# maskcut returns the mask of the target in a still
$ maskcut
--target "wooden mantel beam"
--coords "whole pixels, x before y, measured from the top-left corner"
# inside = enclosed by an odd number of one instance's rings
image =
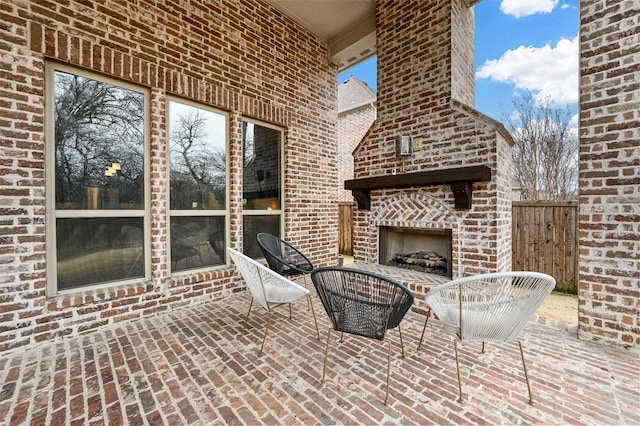
[[[344,181],[344,189],[351,190],[358,204],[358,208],[368,210],[370,206],[370,191],[373,189],[400,188],[451,184],[456,209],[469,209],[471,205],[471,197],[472,183],[478,181],[491,181],[491,169],[485,165],[471,166],[391,175],[377,176]]]

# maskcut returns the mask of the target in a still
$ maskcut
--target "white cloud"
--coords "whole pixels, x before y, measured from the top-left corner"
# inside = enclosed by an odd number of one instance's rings
[[[513,16],[516,18],[524,17],[538,13],[550,13],[558,3],[559,0],[503,0],[500,5],[500,9],[504,14]]]
[[[476,78],[481,79],[485,78],[500,82],[514,85],[516,89],[529,91],[535,93],[536,100],[550,99],[558,106],[574,103],[578,101],[579,59],[578,53],[579,41],[577,36],[571,40],[562,38],[554,48],[548,44],[541,47],[521,46],[513,50],[506,51],[499,59],[486,61],[477,71]]]
[[[579,136],[579,116],[580,115],[576,114],[571,117],[569,124],[569,129],[571,136],[577,140],[578,140]]]

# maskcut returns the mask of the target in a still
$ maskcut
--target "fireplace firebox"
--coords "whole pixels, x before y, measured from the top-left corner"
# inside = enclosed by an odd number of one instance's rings
[[[379,264],[449,277],[452,278],[452,229],[428,229],[384,226],[379,228],[379,237],[378,260]]]

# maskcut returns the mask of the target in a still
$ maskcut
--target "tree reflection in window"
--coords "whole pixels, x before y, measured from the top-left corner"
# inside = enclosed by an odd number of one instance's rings
[[[48,143],[52,145],[54,172],[47,176],[54,176],[54,212],[48,213],[55,215],[55,229],[48,231],[48,238],[52,238],[56,261],[55,283],[48,287],[54,292],[93,285],[144,278],[147,273],[145,251],[145,94],[112,82],[67,71],[66,67],[53,65],[53,83],[52,88],[53,102],[48,117],[53,117],[53,135],[48,135]]]
[[[170,106],[170,154],[171,208],[183,210],[194,209],[217,210],[225,209],[226,183],[226,152],[225,117],[220,114],[171,101]]]
[[[226,234],[225,230],[226,218],[226,116],[211,110],[176,101],[169,101],[170,198],[171,266],[173,272],[224,264],[225,260]]]
[[[77,75],[55,71],[55,102],[54,109],[55,131],[55,186],[56,206],[60,209],[143,209],[144,200],[144,98],[143,94],[107,83]],[[105,176],[105,170],[115,163],[121,167],[114,176]]]

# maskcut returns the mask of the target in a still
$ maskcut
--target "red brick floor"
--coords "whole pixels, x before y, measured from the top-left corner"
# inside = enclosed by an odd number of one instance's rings
[[[315,304],[323,336],[319,341],[304,301],[294,307],[294,320],[288,320],[286,308],[276,312],[264,354],[257,358],[266,312],[254,310],[246,335],[240,334],[249,299],[245,292],[223,300],[187,307],[143,320],[107,327],[96,333],[0,355],[0,418],[10,425],[27,424],[110,424],[199,424],[585,424],[589,425],[640,424],[640,352],[576,340],[576,328],[535,317],[521,334],[536,404],[529,405],[517,344],[489,344],[483,355],[478,344],[464,343],[460,355],[465,402],[459,404],[452,336],[442,333],[439,321],[431,320],[422,349],[416,350],[424,317],[411,311],[402,324],[407,357],[399,357],[397,329],[389,333],[394,349],[389,405],[383,405],[386,362],[386,344],[348,335],[342,344],[334,332],[326,382],[320,383],[326,332],[329,324],[319,303]]]

